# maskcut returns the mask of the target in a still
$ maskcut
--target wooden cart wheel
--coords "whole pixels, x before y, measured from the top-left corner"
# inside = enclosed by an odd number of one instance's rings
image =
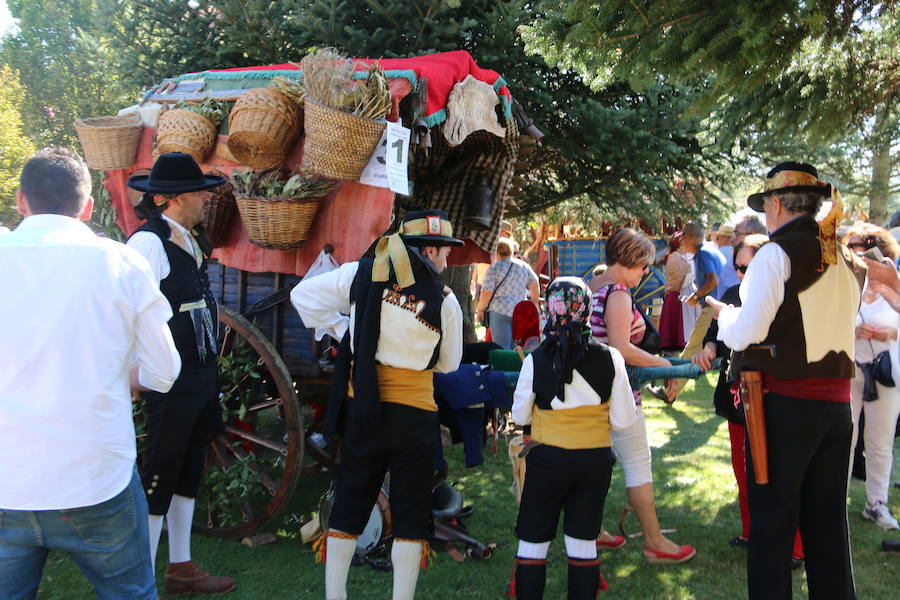
[[[303,421],[296,392],[286,365],[269,340],[244,317],[228,309],[219,307],[220,333],[220,401],[225,431],[211,440],[206,452],[206,471],[197,499],[193,530],[213,536],[238,538],[254,534],[276,519],[289,502],[301,472],[304,450]]]

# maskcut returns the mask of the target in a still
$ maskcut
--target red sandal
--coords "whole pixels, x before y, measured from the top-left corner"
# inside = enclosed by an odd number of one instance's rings
[[[678,564],[688,561],[696,555],[696,550],[693,546],[687,545],[681,545],[678,553],[671,554],[654,550],[644,545],[643,552],[644,556],[648,563],[653,564]]]

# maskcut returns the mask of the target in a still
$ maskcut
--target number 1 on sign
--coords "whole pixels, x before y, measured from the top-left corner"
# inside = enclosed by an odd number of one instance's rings
[[[407,169],[408,156],[406,151],[410,138],[410,130],[397,123],[389,122],[387,126],[387,138],[388,150],[386,154],[386,169],[390,189],[396,193],[409,195],[409,187]],[[392,151],[396,148],[396,154]]]
[[[404,139],[395,139],[397,140],[390,146],[397,149],[397,154],[396,163],[400,164],[404,163],[404,157],[403,153],[404,145]]]

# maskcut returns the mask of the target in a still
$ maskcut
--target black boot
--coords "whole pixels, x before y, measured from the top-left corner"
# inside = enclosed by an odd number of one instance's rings
[[[546,560],[534,559],[528,559],[517,557],[514,565],[507,592],[507,598],[514,598],[518,600],[542,600],[544,592],[546,575]]]
[[[599,558],[591,559],[577,559],[569,557],[568,562],[568,600],[596,600],[598,593],[601,588],[601,579],[599,567]]]

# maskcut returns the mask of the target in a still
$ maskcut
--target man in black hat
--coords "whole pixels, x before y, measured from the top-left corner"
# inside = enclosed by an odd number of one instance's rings
[[[455,372],[462,356],[462,313],[457,300],[438,275],[446,268],[450,247],[464,244],[452,236],[452,226],[442,210],[409,211],[398,233],[379,239],[375,259],[363,259],[299,283],[291,293],[291,300],[307,327],[329,328],[333,337],[342,341],[333,379],[329,418],[338,419],[348,387],[351,396],[342,433],[341,462],[326,540],[326,599],[346,599],[346,578],[359,534],[363,532],[386,472],[390,471],[390,497],[394,541],[391,555],[394,575],[393,600],[413,599],[420,565],[427,554],[427,539],[431,508],[432,478],[438,427],[432,372]],[[332,421],[329,434],[339,427]]]
[[[148,219],[129,239],[128,244],[147,258],[174,315],[168,323],[182,360],[181,373],[171,390],[164,394],[152,392],[143,394],[147,411],[147,437],[142,468],[142,481],[149,505],[150,551],[154,561],[165,515],[169,544],[169,558],[165,588],[168,594],[217,594],[235,589],[231,578],[210,576],[191,559],[190,540],[195,498],[203,471],[205,446],[209,436],[221,428],[218,400],[217,341],[217,310],[206,272],[206,260],[212,249],[200,226],[207,190],[224,184],[225,177],[204,175],[189,154],[169,153],[159,156],[149,175],[131,176],[128,186],[145,193],[135,210],[137,215]]]
[[[790,558],[794,534],[798,522],[804,544],[810,598],[855,599],[846,514],[847,475],[851,434],[850,380],[854,374],[854,328],[861,292],[860,270],[848,250],[836,242],[835,229],[842,212],[839,194],[819,179],[815,168],[807,164],[790,162],[777,165],[767,175],[764,191],[747,199],[750,207],[765,214],[771,242],[761,248],[750,264],[740,288],[742,307],[738,308],[708,299],[719,322],[718,339],[734,350],[732,372],[759,371],[762,375],[769,483],[757,484],[750,440],[747,445],[747,474],[751,520],[748,560],[748,587],[750,599],[791,598]],[[832,196],[832,211],[818,224],[814,218],[824,198]]]

